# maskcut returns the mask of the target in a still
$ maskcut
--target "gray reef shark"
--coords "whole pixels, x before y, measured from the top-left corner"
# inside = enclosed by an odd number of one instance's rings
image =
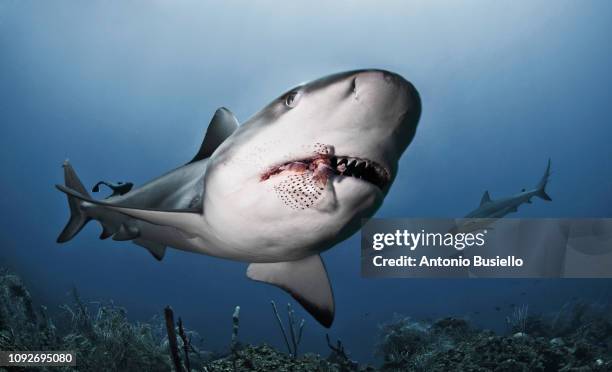
[[[526,203],[531,203],[531,199],[535,196],[547,201],[553,200],[546,193],[545,188],[548,182],[550,175],[550,169],[551,163],[549,158],[545,172],[540,181],[535,188],[528,190],[524,189],[519,193],[509,197],[492,200],[488,191],[485,191],[481,199],[479,207],[466,215],[466,218],[501,218],[510,213],[517,212],[519,205]]]
[[[333,323],[335,305],[326,269],[319,255],[358,231],[363,218],[368,218],[379,208],[397,174],[399,158],[413,139],[421,113],[421,100],[413,85],[395,73],[372,69],[339,73],[297,86],[273,101],[240,126],[231,111],[224,108],[217,110],[206,132],[201,148],[191,161],[137,188],[110,196],[102,201],[92,199],[68,162],[64,163],[65,185],[55,185],[67,195],[71,214],[69,222],[58,238],[58,242],[65,242],[73,238],[90,219],[99,221],[103,229],[100,239],[129,240],[148,249],[160,261],[167,247],[249,263],[247,274],[249,278],[275,285],[288,292],[325,327]]]
[[[481,199],[479,207],[467,214],[464,220],[457,221],[457,226],[452,230],[456,232],[458,231],[467,232],[482,229],[488,226],[496,220],[505,216],[511,213],[517,212],[519,206],[525,203],[532,203],[531,199],[535,196],[547,201],[552,201],[545,189],[550,176],[551,162],[549,158],[545,172],[540,181],[535,188],[528,190],[523,189],[521,192],[509,197],[502,198],[495,200],[491,199],[489,192],[485,191]]]

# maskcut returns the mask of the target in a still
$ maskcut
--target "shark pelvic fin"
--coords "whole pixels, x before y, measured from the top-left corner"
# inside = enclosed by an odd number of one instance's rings
[[[188,164],[210,157],[219,145],[237,129],[238,125],[238,121],[232,112],[226,108],[222,107],[222,108],[217,109],[207,129],[204,139],[198,152],[195,156]]]
[[[133,243],[142,247],[148,250],[154,258],[160,261],[163,259],[166,250],[166,246],[162,244],[142,239],[133,239]]]
[[[109,225],[102,224],[102,229],[103,229],[99,237],[99,239],[103,240],[108,238],[112,236],[113,234],[117,232],[118,229],[113,227]]]
[[[247,275],[250,279],[271,284],[279,287],[291,294],[317,321],[327,328],[331,327],[334,317],[334,299],[332,291],[324,264],[319,255],[313,255],[297,261],[270,263],[251,263],[247,270]]]
[[[109,209],[156,225],[173,227],[183,232],[188,233],[197,232],[201,227],[203,221],[201,209],[197,208],[191,209],[163,210],[140,208],[118,205],[102,201],[95,200],[76,191],[68,187],[61,185],[56,185],[56,188],[70,196],[85,202],[105,207]],[[127,239],[137,238],[135,236]]]
[[[490,195],[488,191],[485,191],[481,199],[480,206],[484,205],[485,204],[491,202],[491,200]]]

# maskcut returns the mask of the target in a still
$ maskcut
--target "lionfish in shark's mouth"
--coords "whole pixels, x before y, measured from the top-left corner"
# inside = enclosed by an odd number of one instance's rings
[[[293,160],[270,168],[260,175],[260,181],[264,181],[269,179],[273,176],[288,172],[295,174],[299,174],[310,173],[320,190],[322,190],[330,176],[334,175],[339,176],[356,178],[372,184],[383,190],[389,183],[391,178],[389,172],[382,166],[376,162],[371,160],[357,157],[330,155],[330,151],[323,151],[311,157],[297,160]]]

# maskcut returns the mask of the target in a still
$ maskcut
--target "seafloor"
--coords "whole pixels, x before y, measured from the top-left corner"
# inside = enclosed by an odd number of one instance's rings
[[[328,356],[306,353],[294,356],[266,345],[252,345],[238,339],[239,313],[234,313],[235,336],[225,352],[210,352],[194,344],[199,335],[185,328],[169,309],[160,309],[160,315],[147,323],[128,321],[124,309],[111,303],[98,305],[93,309],[80,300],[77,291],[73,291],[73,303],[62,306],[62,313],[51,320],[44,306],[35,307],[28,291],[18,276],[0,269],[0,350],[72,350],[77,352],[78,367],[20,368],[14,370],[50,371],[56,370],[107,371],[410,371],[612,371],[612,306],[580,302],[569,303],[554,314],[541,315],[529,314],[525,308],[518,308],[512,316],[506,319],[508,330],[507,335],[497,335],[490,331],[477,329],[463,319],[446,318],[431,322],[422,322],[399,316],[380,326],[380,333],[376,353],[383,360],[379,366],[364,365],[352,359],[339,340],[325,340],[330,350]],[[292,349],[294,340],[299,343],[300,324],[285,324],[288,348]]]

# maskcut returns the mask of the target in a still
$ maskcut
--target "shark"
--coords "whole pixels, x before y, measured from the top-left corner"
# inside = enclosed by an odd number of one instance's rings
[[[331,327],[335,313],[335,304],[331,284],[321,254],[360,230],[362,219],[371,217],[381,205],[397,175],[399,159],[414,138],[421,113],[421,98],[414,85],[398,74],[381,69],[364,69],[339,73],[301,84],[285,92],[241,124],[227,107],[218,109],[207,127],[203,141],[196,155],[188,162],[138,187],[121,190],[102,200],[92,199],[69,162],[64,162],[64,184],[55,187],[67,195],[71,218],[57,240],[60,244],[69,241],[91,220],[97,220],[103,228],[99,238],[132,242],[147,249],[157,259],[162,261],[167,247],[247,263],[247,276],[251,279],[276,286],[287,292],[324,327]]]
[[[532,204],[532,197],[537,197],[546,201],[552,201],[552,198],[547,194],[546,189],[551,173],[551,161],[549,158],[544,174],[536,186],[530,190],[523,189],[517,194],[507,197],[494,200],[492,199],[488,190],[485,191],[478,207],[469,213],[462,219],[456,221],[456,225],[451,230],[451,232],[470,232],[486,228],[496,221],[497,219],[502,218],[511,213],[515,213],[522,204]]]
[[[501,218],[511,213],[518,211],[518,207],[525,203],[532,203],[531,198],[538,197],[546,201],[552,201],[551,197],[547,194],[545,189],[550,176],[551,162],[549,158],[544,174],[539,182],[534,188],[529,190],[523,189],[518,193],[512,196],[495,200],[491,199],[489,192],[485,191],[481,199],[479,207],[466,215],[465,218]]]

